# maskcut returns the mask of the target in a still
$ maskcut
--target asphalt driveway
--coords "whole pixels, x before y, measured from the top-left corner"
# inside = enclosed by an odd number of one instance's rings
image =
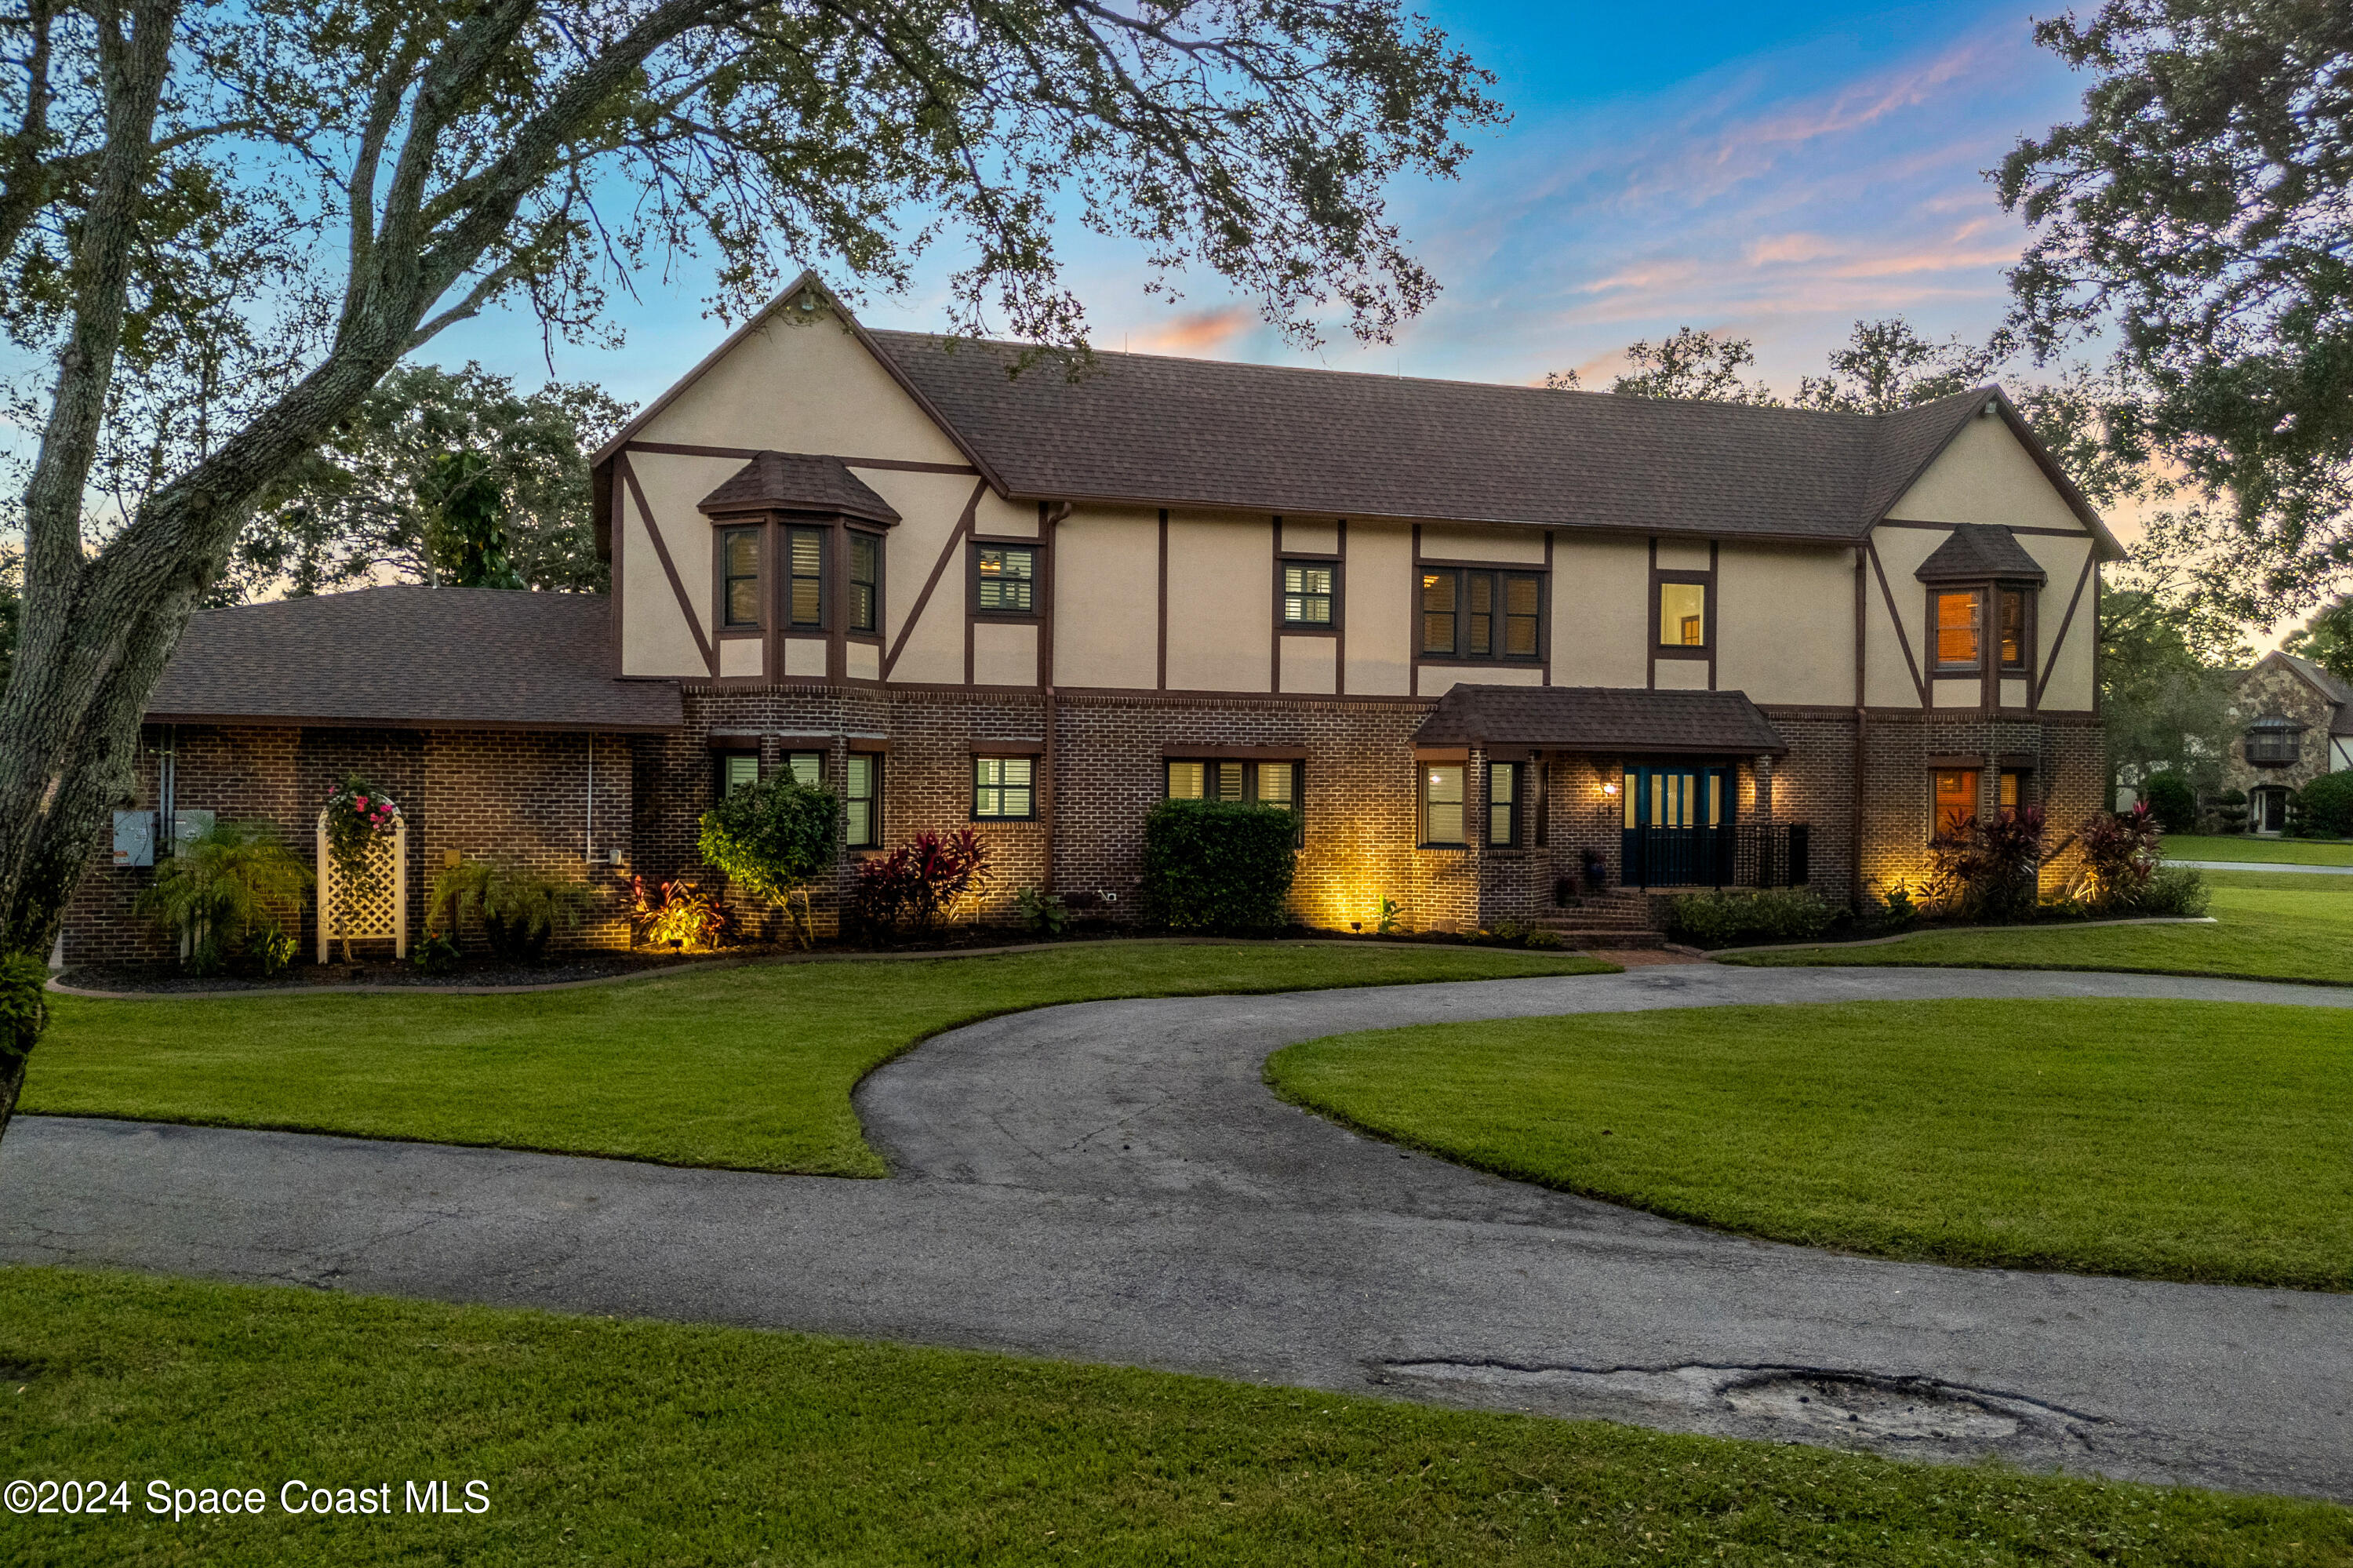
[[[1595,977],[1082,1004],[996,1019],[931,1041],[863,1085],[858,1107],[899,1176],[878,1182],[683,1170],[572,1157],[99,1120],[21,1118],[0,1147],[0,1260],[111,1266],[204,1277],[989,1348],[1943,1458],[1997,1454],[2027,1466],[2353,1499],[2353,1297],[1940,1267],[1863,1259],[1729,1236],[1484,1176],[1356,1137],[1275,1100],[1259,1079],[1268,1052],[1331,1033],[1410,1022],[1742,1002],[2060,996],[2192,998],[2353,1007],[2353,990],[2134,976],[1950,969],[1738,969],[1697,966]]]

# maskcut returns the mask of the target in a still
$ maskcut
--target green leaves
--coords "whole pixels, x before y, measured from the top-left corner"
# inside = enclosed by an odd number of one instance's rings
[[[838,800],[831,791],[802,784],[786,768],[755,784],[731,791],[701,818],[698,848],[702,859],[751,895],[781,905],[834,862],[837,846]]]
[[[1173,930],[1242,932],[1270,930],[1284,923],[1283,905],[1293,879],[1298,818],[1291,810],[1243,801],[1167,800],[1153,809],[1145,820],[1143,894],[1149,916]]]

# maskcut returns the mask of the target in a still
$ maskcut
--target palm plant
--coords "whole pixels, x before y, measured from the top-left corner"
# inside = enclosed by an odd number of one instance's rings
[[[220,822],[184,842],[174,856],[163,863],[135,905],[136,913],[182,939],[185,962],[200,974],[217,968],[226,953],[251,934],[278,932],[299,923],[302,901],[314,881],[311,871],[280,842],[269,822]]]
[[[439,930],[445,918],[453,936],[470,918],[479,921],[491,951],[500,959],[538,960],[557,927],[570,931],[580,924],[586,895],[580,884],[555,881],[515,862],[504,860],[467,860],[447,868],[435,879],[427,924]]]

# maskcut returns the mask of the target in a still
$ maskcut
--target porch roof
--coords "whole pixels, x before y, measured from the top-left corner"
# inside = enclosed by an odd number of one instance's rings
[[[1741,691],[1666,691],[1626,688],[1549,687],[1458,684],[1445,694],[1414,737],[1417,746],[1494,744],[1605,754],[1710,754],[1734,756],[1784,755],[1788,747],[1764,715]]]
[[[614,679],[610,600],[592,595],[404,586],[377,588],[195,613],[147,707],[148,722],[353,727],[522,729],[617,732],[675,730],[684,722],[676,682]]]

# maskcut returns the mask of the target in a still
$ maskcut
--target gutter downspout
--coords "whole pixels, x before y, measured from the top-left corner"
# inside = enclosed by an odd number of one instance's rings
[[[1851,825],[1854,858],[1852,875],[1852,903],[1859,915],[1866,891],[1863,869],[1864,795],[1867,785],[1868,728],[1866,674],[1866,549],[1859,545],[1854,553],[1854,704],[1855,729]]]

